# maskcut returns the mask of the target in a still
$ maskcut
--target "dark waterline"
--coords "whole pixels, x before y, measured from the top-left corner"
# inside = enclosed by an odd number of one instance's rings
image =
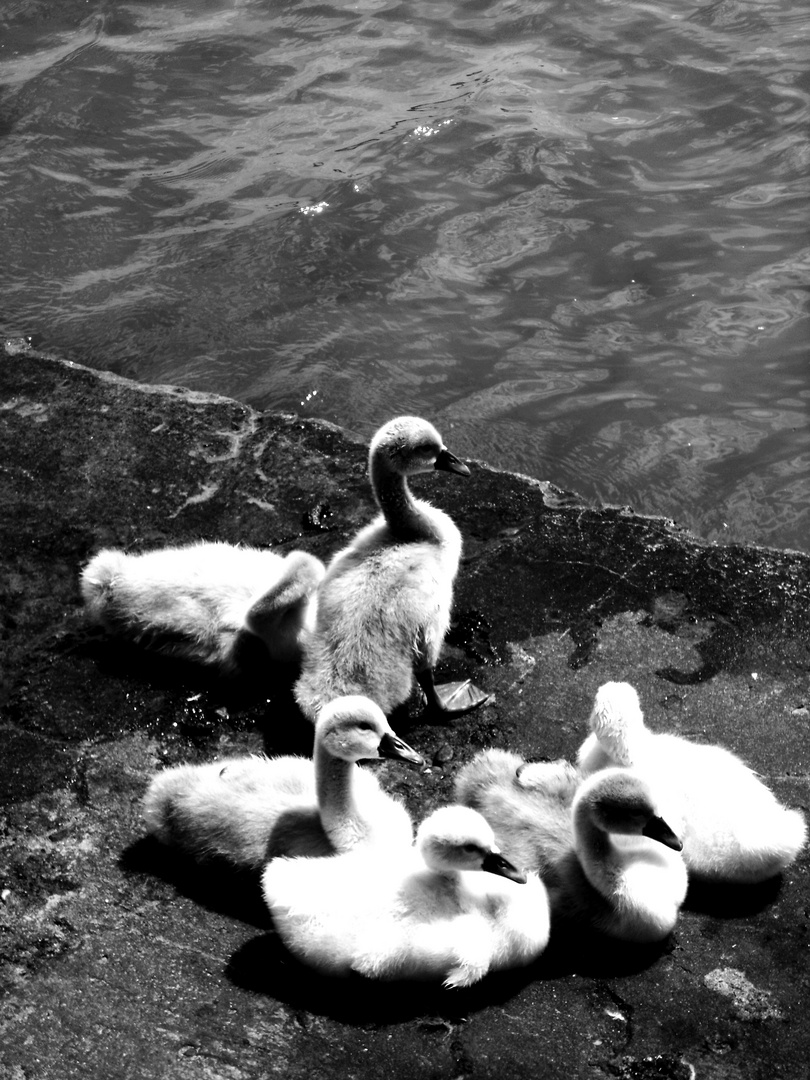
[[[225,393],[260,407],[325,417],[366,436],[389,415],[407,410],[433,418],[455,452],[549,480],[593,498],[670,516],[710,538],[809,548],[810,466],[807,287],[810,76],[806,7],[792,2],[628,2],[328,3],[21,0],[0,10],[0,208],[4,251],[2,332],[36,333],[64,355],[135,378]]]

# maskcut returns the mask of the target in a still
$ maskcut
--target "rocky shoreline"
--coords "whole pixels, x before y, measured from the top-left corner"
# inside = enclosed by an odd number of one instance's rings
[[[365,447],[328,424],[257,412],[233,401],[169,387],[143,386],[8,343],[0,364],[2,505],[0,572],[2,585],[0,939],[0,1080],[96,1078],[250,1080],[266,1077],[555,1078],[797,1078],[805,1075],[808,1054],[810,853],[783,877],[758,889],[692,890],[671,942],[652,952],[585,939],[555,943],[534,969],[488,979],[468,992],[327,982],[297,967],[278,947],[252,880],[197,872],[144,840],[138,802],[151,774],[165,764],[249,751],[307,752],[311,732],[290,706],[288,674],[256,663],[244,679],[232,684],[113,643],[87,628],[80,606],[77,570],[100,545],[137,549],[203,538],[305,548],[325,559],[371,514]],[[495,696],[480,712],[446,726],[424,725],[415,706],[398,717],[398,727],[431,764],[426,771],[383,766],[382,776],[419,817],[449,798],[457,768],[484,745],[507,746],[532,759],[571,756],[582,738],[594,691],[610,678],[630,681],[638,688],[650,726],[725,745],[745,758],[788,805],[810,810],[810,557],[799,553],[704,543],[667,522],[615,508],[594,509],[551,485],[474,464],[466,482],[434,477],[413,486],[453,516],[466,539],[453,627],[440,674],[446,679],[468,676]]]

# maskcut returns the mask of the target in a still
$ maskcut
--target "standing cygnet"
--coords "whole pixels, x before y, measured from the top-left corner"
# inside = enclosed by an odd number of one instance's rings
[[[490,971],[527,965],[544,950],[550,933],[547,892],[537,876],[525,877],[498,852],[491,829],[480,815],[466,807],[452,806],[436,810],[419,827],[415,848],[384,859],[368,848],[330,859],[275,859],[263,872],[262,887],[276,927],[287,948],[307,964],[331,975],[361,974],[374,979],[442,980],[447,987],[468,987]]]
[[[260,869],[268,859],[281,854],[319,856],[345,852],[364,842],[407,848],[414,838],[411,819],[401,803],[382,789],[373,774],[355,765],[360,760],[387,757],[420,764],[424,760],[392,731],[380,709],[371,700],[356,696],[337,699],[323,708],[315,729],[314,760],[293,756],[275,757],[248,756],[196,766],[184,765],[165,770],[153,779],[144,799],[143,810],[148,830],[165,844],[176,846],[199,860],[221,856],[239,868]]]
[[[468,682],[434,687],[433,672],[450,619],[454,581],[459,565],[462,537],[449,515],[412,495],[407,477],[441,468],[466,477],[470,470],[445,448],[436,429],[424,419],[406,416],[391,420],[376,433],[370,445],[370,479],[381,514],[334,557],[318,590],[315,627],[305,635],[302,673],[294,692],[303,713],[314,720],[321,705],[338,695],[361,692],[379,703],[387,715],[410,696],[415,674],[430,707],[449,715],[470,711],[488,698]]]
[[[238,645],[245,635],[255,635],[263,641],[272,660],[285,663],[299,661],[301,652],[299,640],[307,615],[309,602],[324,574],[324,564],[306,552],[296,550],[284,557],[271,551],[219,542],[203,542],[185,546],[164,548],[133,555],[114,549],[101,550],[82,571],[80,583],[86,609],[91,618],[107,629],[160,652],[231,671],[237,666]]]
[[[674,734],[656,734],[646,727],[636,691],[628,683],[608,682],[598,689],[590,719],[591,732],[579,750],[579,764],[586,774],[611,765],[631,766],[643,772],[658,788],[666,784],[680,804],[684,823],[683,857],[690,872],[705,879],[735,883],[755,883],[769,879],[793,863],[808,838],[803,814],[783,806],[769,789],[740,758],[721,746],[697,744]]]
[[[680,851],[680,841],[663,820],[658,802],[643,778],[627,770],[615,770],[585,782],[580,772],[565,761],[529,764],[508,751],[492,749],[481,752],[459,772],[455,785],[455,798],[483,813],[494,829],[496,839],[527,869],[540,873],[549,889],[553,915],[582,921],[608,936],[639,942],[660,940],[671,931],[686,892],[687,876],[682,859],[667,847]]]

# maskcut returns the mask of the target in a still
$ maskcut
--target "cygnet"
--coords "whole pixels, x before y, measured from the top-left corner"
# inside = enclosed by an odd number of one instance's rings
[[[415,675],[427,699],[428,706],[447,715],[463,713],[485,702],[489,697],[467,682],[435,687],[432,675],[450,620],[454,584],[462,548],[459,530],[447,514],[412,495],[407,481],[410,476],[439,469],[467,477],[469,469],[446,449],[436,429],[422,418],[403,416],[386,423],[373,437],[370,447],[370,480],[381,513],[332,559],[317,594],[317,612],[314,628],[305,635],[302,673],[294,692],[302,711],[313,720],[322,705],[337,695],[360,693],[373,698],[387,714],[410,697]]]
[[[315,556],[296,550],[284,557],[269,550],[220,542],[205,542],[133,554],[109,548],[99,551],[81,572],[80,586],[88,616],[107,630],[160,652],[231,671],[237,667],[238,648],[246,634],[261,638],[271,659],[283,663],[298,662],[301,652],[299,639],[309,611],[309,603],[326,570]]]
[[[585,921],[597,931],[625,941],[648,943],[663,940],[673,930],[688,887],[687,869],[680,854],[682,843],[662,815],[660,803],[643,777],[629,769],[610,769],[588,778],[578,789],[571,806],[575,848],[559,860],[547,880],[553,911],[576,921]]]
[[[276,859],[263,871],[262,888],[280,937],[291,952],[310,966],[334,976],[355,972],[373,979],[441,980],[447,988],[471,986],[490,971],[528,965],[545,949],[549,934],[549,911],[546,890],[536,875],[527,878],[498,852],[491,828],[480,815],[465,807],[451,806],[434,811],[419,827],[415,848],[384,859],[367,848],[330,859]]]
[[[573,847],[574,837],[571,810],[574,796],[582,780],[581,772],[566,761],[528,763],[518,754],[498,748],[491,748],[480,752],[460,770],[455,780],[454,795],[457,802],[479,811],[491,825],[499,842],[520,866],[545,874]]]
[[[579,765],[586,774],[611,765],[631,766],[648,777],[657,789],[668,785],[673,798],[679,801],[684,824],[682,854],[690,872],[704,879],[734,883],[754,883],[766,880],[792,864],[806,842],[807,830],[803,814],[782,805],[768,788],[740,758],[721,746],[698,744],[675,734],[655,733],[646,727],[636,690],[628,683],[608,682],[598,689],[590,719],[591,732],[579,750]]]
[[[343,852],[365,843],[408,849],[413,839],[413,822],[401,802],[383,790],[375,776],[355,763],[361,760],[387,757],[422,765],[423,759],[392,731],[383,713],[371,700],[356,696],[347,696],[329,703],[320,713],[315,731],[314,760],[295,756],[274,757],[250,756],[198,765],[181,765],[156,774],[144,798],[143,811],[148,830],[162,842],[174,846],[200,860],[221,857],[240,868],[259,870],[267,860],[280,854],[320,856]]]
[[[615,770],[584,782],[580,771],[565,761],[529,764],[512,752],[494,749],[481,752],[459,772],[455,785],[455,798],[485,814],[498,840],[527,869],[540,873],[549,890],[553,917],[582,922],[607,935],[628,941],[647,942],[663,939],[672,930],[687,889],[687,871],[679,854],[680,840],[663,818],[660,802],[642,777],[627,770]],[[676,820],[673,810],[667,807],[668,816]]]

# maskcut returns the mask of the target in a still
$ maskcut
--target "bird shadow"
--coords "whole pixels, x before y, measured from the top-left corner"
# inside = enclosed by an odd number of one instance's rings
[[[554,980],[570,976],[583,976],[599,979],[621,978],[636,975],[651,967],[663,956],[673,951],[674,943],[671,935],[658,942],[640,943],[615,939],[603,934],[576,920],[557,919],[553,924],[548,946],[538,961],[537,977],[546,980]]]
[[[311,757],[313,745],[313,725],[303,716],[293,696],[293,686],[298,673],[298,666],[278,664],[268,659],[264,646],[258,639],[246,640],[244,646],[245,660],[234,674],[226,674],[186,659],[163,655],[141,645],[124,640],[87,634],[70,645],[71,653],[87,659],[108,679],[164,692],[180,701],[179,731],[193,739],[217,733],[226,725],[231,729],[258,730],[268,754],[298,754]],[[174,722],[178,715],[168,710],[165,715]]]
[[[203,909],[239,921],[261,932],[246,942],[229,959],[224,975],[235,986],[302,1010],[357,1026],[393,1024],[428,1016],[450,1022],[513,999],[531,983],[552,981],[575,975],[604,979],[639,974],[673,949],[671,938],[650,946],[612,940],[581,925],[555,924],[546,951],[529,966],[491,973],[469,988],[446,988],[435,982],[412,980],[375,981],[354,973],[347,977],[327,976],[304,964],[288,951],[274,930],[272,918],[262,898],[259,872],[236,869],[223,860],[214,859],[201,863],[146,836],[125,848],[118,861],[124,873],[146,875],[160,880]]]
[[[602,980],[639,974],[673,951],[676,945],[671,935],[658,943],[640,944],[612,939],[573,920],[562,919],[553,924],[549,943],[540,957],[526,966],[488,974],[484,979],[468,988],[446,988],[439,983],[415,980],[382,981],[369,979],[354,973],[347,977],[329,976],[312,969],[291,954],[274,931],[246,942],[230,959],[225,976],[238,987],[271,997],[288,1005],[355,1025],[396,1023],[427,1015],[452,1020],[511,1000],[532,983],[553,981],[572,976],[586,976]]]
[[[683,907],[688,910],[722,919],[744,918],[756,915],[775,902],[782,888],[782,875],[779,874],[762,882],[750,884],[744,883],[712,882],[695,878],[690,879],[687,895]]]
[[[191,900],[200,907],[262,930],[273,926],[270,914],[262,899],[259,872],[237,869],[223,859],[213,858],[201,863],[174,848],[169,848],[149,835],[139,839],[123,850],[118,861],[119,868],[126,874],[148,875],[170,885],[176,893]]]
[[[528,966],[490,974],[469,988],[447,988],[438,983],[415,980],[376,981],[354,973],[346,977],[324,975],[302,963],[287,950],[275,931],[249,940],[232,955],[225,970],[226,977],[239,988],[270,997],[289,1006],[356,1026],[395,1024],[427,1016],[452,1022],[513,999],[534,982],[547,982],[574,975],[606,978],[630,976],[648,968],[674,947],[670,939],[650,946],[614,941],[597,934],[582,933],[581,929],[575,934],[554,934],[544,954]]]
[[[150,687],[184,694],[203,693],[211,703],[235,711],[266,702],[270,693],[281,687],[292,687],[298,671],[296,666],[277,663],[270,659],[262,642],[252,635],[244,634],[236,651],[237,665],[231,673],[223,673],[219,668],[160,652],[161,642],[155,638],[141,643],[91,630],[77,635],[63,646],[73,654],[91,660],[101,674],[113,679],[136,682]]]
[[[417,980],[373,980],[354,973],[345,977],[325,975],[298,961],[285,947],[276,933],[271,932],[249,940],[232,955],[225,971],[226,976],[236,987],[272,998],[289,1006],[355,1026],[371,1026],[400,1023],[427,1016],[452,1021],[512,999],[535,978],[534,967],[493,973],[471,987],[463,988],[446,988],[439,983]]]

